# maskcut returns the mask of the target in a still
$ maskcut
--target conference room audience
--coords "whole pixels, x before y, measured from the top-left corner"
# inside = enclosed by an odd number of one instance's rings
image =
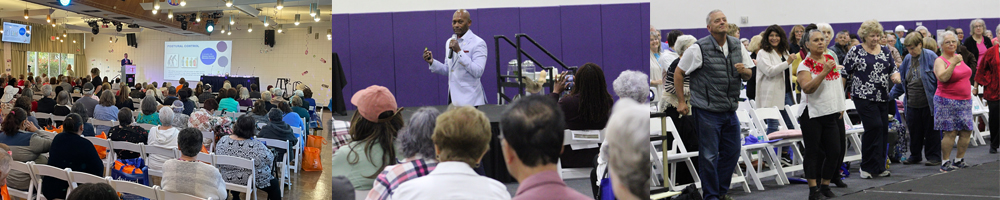
[[[283,119],[289,126],[299,128],[303,128],[305,124],[304,123],[300,115],[294,111],[287,101],[281,101],[277,103],[277,108],[281,110],[284,114]]]
[[[258,84],[254,83],[255,84],[251,84],[250,89],[250,94],[249,92],[250,98],[257,99],[261,98],[262,95],[261,94],[260,89]]]
[[[806,95],[805,101],[806,107],[798,120],[802,123],[803,139],[806,149],[803,166],[809,189],[809,199],[822,199],[836,196],[829,188],[830,180],[835,178],[843,159],[841,138],[844,138],[845,130],[843,118],[843,112],[847,109],[843,102],[845,98],[837,63],[832,55],[825,54],[827,41],[820,31],[808,31],[803,37],[809,39],[801,45],[811,52],[798,69],[797,81]]]
[[[370,190],[376,177],[380,174],[387,165],[398,163],[396,155],[395,145],[393,141],[398,132],[404,125],[402,116],[399,112],[403,109],[397,107],[396,100],[393,94],[384,86],[373,85],[355,93],[352,97],[350,102],[360,110],[352,116],[349,131],[352,141],[336,150],[332,158],[332,168],[333,176],[346,176],[350,181],[356,190]],[[292,113],[286,113],[282,120],[288,123],[288,118]],[[289,110],[287,104],[283,104],[281,111]]]
[[[490,122],[484,113],[470,106],[463,106],[450,109],[439,116],[431,138],[434,144],[439,162],[428,175],[408,181],[399,185],[390,199],[510,199],[510,195],[504,184],[494,179],[478,175],[474,170],[480,165],[481,160],[489,148],[489,143],[492,137]]]
[[[234,88],[220,90],[219,95],[221,99],[219,101],[219,110],[225,112],[233,112],[231,113],[239,112],[239,103],[235,99],[238,95]]]
[[[307,119],[308,120],[311,115],[304,105],[304,102],[300,96],[294,96],[290,99],[291,107],[292,111],[301,117],[303,117]],[[647,90],[648,92],[648,87]]]
[[[182,113],[186,115],[190,115],[194,111],[197,106],[197,97],[192,96],[192,91],[190,88],[184,87],[185,88],[181,88],[178,92],[179,97],[180,97],[179,101],[183,103],[183,108]]]
[[[561,94],[566,88],[567,76],[565,72],[553,87],[553,91],[549,96],[557,100],[566,117],[567,129],[574,130],[598,130],[603,129],[610,114],[610,110],[613,100],[607,89],[604,73],[600,66],[593,63],[586,63],[578,69],[575,75],[574,85],[567,96]],[[599,152],[598,148],[574,150],[568,145],[565,145],[563,154],[561,156],[562,166],[566,168],[574,168],[593,167],[593,159]]]
[[[270,91],[265,91],[260,94],[262,95],[260,101],[263,101],[265,104],[265,109],[269,110],[277,107],[276,105],[272,103],[272,95]]]
[[[7,144],[10,148],[10,154],[15,161],[22,162],[33,161],[37,163],[48,163],[48,157],[42,155],[50,151],[52,140],[49,135],[53,135],[53,133],[49,133],[32,126],[26,121],[28,113],[24,110],[20,108],[13,108],[11,113],[4,117],[0,129],[4,133],[0,135],[0,143]],[[7,186],[15,189],[24,190],[28,189],[31,178],[27,173],[16,171],[9,174],[6,180]]]
[[[32,101],[30,96],[19,96],[15,102],[15,106],[16,108],[20,108],[30,113],[31,103]],[[42,128],[39,124],[38,119],[30,114],[29,114],[27,118],[27,121],[31,122],[32,124],[38,128]]]
[[[136,83],[135,88],[128,93],[129,97],[134,98],[141,99],[145,97],[145,93],[143,91],[142,85]]]
[[[95,106],[94,111],[94,119],[108,121],[113,121],[117,120],[118,107],[115,106],[116,102],[114,96],[110,90],[105,90],[107,91],[102,92],[100,96],[99,104]]]
[[[404,126],[396,139],[398,151],[404,159],[398,164],[388,165],[378,176],[368,194],[366,199],[375,200],[384,200],[393,195],[395,189],[401,184],[413,179],[425,176],[434,170],[438,162],[435,157],[436,155],[433,142],[431,138],[435,127],[435,122],[440,113],[437,109],[430,107],[424,107],[414,112]]]
[[[121,108],[118,112],[118,125],[111,128],[108,133],[107,138],[112,141],[125,141],[138,144],[147,144],[149,134],[147,130],[134,124],[133,125],[132,111],[127,108]],[[140,153],[126,150],[115,150],[117,159],[127,159],[140,158]]]
[[[75,113],[79,115],[80,115],[83,128],[83,130],[80,134],[84,136],[96,136],[96,134],[95,127],[89,121],[90,117],[86,116],[87,109],[86,108],[81,102],[75,102],[71,109],[71,113]]]
[[[157,112],[159,104],[156,101],[154,95],[147,95],[140,104],[140,108],[141,112],[137,117],[136,122],[139,123],[157,125],[161,125],[161,120]],[[152,93],[151,91],[146,93]]]
[[[961,37],[959,40],[960,43],[967,48],[968,51],[972,53],[978,64],[979,59],[985,55],[986,51],[994,45],[990,38],[985,35],[985,31],[987,30],[985,23],[986,22],[978,18],[971,21],[970,24],[971,35],[964,39],[964,43],[961,42]]]
[[[850,42],[850,38],[848,30],[842,30],[835,35],[835,42],[834,46],[829,48],[835,53],[837,58],[845,58],[846,54],[852,46],[849,46]],[[844,59],[839,59],[838,64],[843,65]]]
[[[250,113],[249,113],[253,118],[257,120],[257,123],[268,123],[269,121],[267,114],[268,114],[269,110],[266,109],[263,101],[255,101],[250,109]]]
[[[283,96],[285,91],[279,88],[273,88],[271,89],[272,97],[271,99],[272,103],[275,103],[279,101],[287,101]]]
[[[239,106],[248,107],[252,106],[252,102],[253,102],[250,98],[249,91],[246,89],[248,88],[242,87],[244,88],[240,88],[239,94],[237,102],[238,102]]]
[[[82,91],[82,97],[76,100],[77,103],[83,103],[83,104],[87,110],[87,117],[93,117],[94,108],[99,104],[99,99],[95,94],[95,85],[84,83]]]
[[[646,74],[639,71],[627,70],[620,73],[618,77],[613,81],[612,85],[615,93],[620,98],[628,98],[645,103],[649,103],[649,88],[645,84],[645,80],[649,80]]]
[[[267,192],[267,199],[272,200],[281,200],[280,190],[283,188],[280,180],[276,177],[272,175],[272,164],[275,157],[265,144],[253,139],[256,131],[256,121],[251,117],[243,115],[239,117],[234,125],[232,134],[220,138],[215,150],[215,155],[224,155],[238,157],[246,159],[252,159],[254,163],[254,167],[256,171],[252,172],[245,168],[226,165],[219,165],[218,167],[224,179],[227,183],[231,183],[245,185],[250,173],[254,173],[254,186],[262,191]],[[239,200],[239,192],[232,191],[232,200]]]
[[[934,103],[933,98],[938,86],[937,76],[933,72],[934,65],[937,55],[931,50],[923,48],[923,39],[916,34],[907,35],[903,44],[909,53],[904,59],[897,72],[893,74],[892,78],[895,85],[890,92],[890,98],[895,99],[906,94],[904,101],[904,115],[910,138],[909,151],[910,155],[903,164],[919,164],[926,156],[927,166],[939,166],[941,161],[941,133],[934,128],[933,117]]]
[[[51,146],[49,153],[48,165],[59,169],[68,168],[73,171],[85,173],[100,177],[104,175],[104,165],[92,143],[81,135],[87,118],[76,113],[67,116],[63,123],[64,127],[63,132],[58,134],[52,139]],[[43,175],[41,193],[48,199],[65,199],[67,194],[68,182],[59,179]]]
[[[184,104],[179,100],[173,102],[173,104],[169,106],[174,114],[174,117],[171,122],[173,127],[175,127],[180,130],[180,129],[184,129],[188,127],[189,118],[190,116],[183,113],[184,108]]]
[[[560,176],[557,165],[561,153],[563,144],[565,124],[564,116],[557,103],[550,98],[539,96],[529,96],[514,101],[502,114],[501,123],[501,151],[508,171],[519,183],[513,199],[533,200],[554,199],[592,199],[567,186]],[[615,82],[616,94],[620,82],[644,83],[646,79],[644,74],[633,71],[624,71]],[[621,100],[631,100],[633,97],[626,97]],[[629,76],[633,76],[633,79],[622,79]],[[633,72],[628,74],[624,72]]]
[[[131,92],[131,88],[127,87],[128,86],[121,82],[122,86],[118,92],[115,96],[115,106],[119,108],[127,108],[130,110],[136,110],[135,105],[132,99],[128,94]]]
[[[212,94],[212,87],[209,85],[204,84],[199,82],[199,83],[196,87],[195,95],[198,99],[199,104],[200,103],[204,103],[206,99],[213,98],[216,96]]]
[[[232,123],[232,119],[226,117],[222,117],[214,115],[214,113],[218,108],[218,104],[213,97],[205,100],[205,102],[202,108],[197,110],[191,114],[188,122],[190,127],[196,128],[202,131],[214,131],[215,127],[220,126],[227,126]]]
[[[282,119],[283,113],[277,109],[271,109],[266,115],[268,119],[265,126],[261,127],[259,132],[257,136],[261,138],[266,138],[287,141],[289,145],[293,145],[297,144],[298,138],[292,133],[292,128],[287,125]],[[286,151],[285,149],[274,149],[278,153],[274,156],[278,157],[282,157]],[[255,119],[254,118],[255,125],[260,122]]]
[[[302,90],[303,94],[303,107],[305,107],[309,112],[310,116],[311,116],[315,115],[316,101],[313,97],[313,93],[311,89],[307,87]]]
[[[938,80],[938,86],[934,98],[934,128],[944,132],[941,144],[943,162],[940,168],[940,172],[947,172],[955,169],[969,167],[964,161],[964,155],[967,150],[973,126],[971,89],[968,77],[972,75],[971,69],[963,60],[963,56],[956,53],[959,41],[955,33],[946,31],[941,36],[940,46],[943,54],[935,60],[934,71]],[[949,159],[951,151],[955,143],[956,136],[958,136],[958,149],[955,159]],[[973,36],[977,35],[977,29],[973,29]]]
[[[979,73],[975,73],[975,81],[984,87],[982,98],[987,101],[987,106],[989,110],[988,115],[996,119],[1000,119],[1000,80],[1000,55],[1000,45],[995,45],[988,49],[979,63],[977,67]],[[990,146],[989,153],[996,154],[1000,145],[1000,131],[990,131]],[[989,130],[1000,130],[1000,120],[992,120],[988,122]],[[1000,33],[1000,25],[998,25],[998,33]]]
[[[15,103],[18,92],[19,94],[19,89],[12,85],[16,84],[16,79],[9,79],[11,83],[7,83],[10,85],[5,86],[3,91],[3,95],[0,99],[0,119],[10,113],[11,109],[15,107]]]
[[[53,108],[52,114],[56,116],[67,116],[70,112],[72,103],[72,99],[68,92],[66,91],[62,91],[58,93],[56,100],[57,104]]]
[[[879,40],[880,45],[888,48],[893,59],[895,64],[898,66],[902,63],[902,58],[899,51],[895,47],[895,46],[890,44],[890,42],[894,39],[888,38],[893,36],[890,35],[892,34],[888,34],[883,32],[882,35]]]
[[[649,194],[651,171],[649,167],[651,163],[648,157],[650,149],[648,130],[649,125],[647,107],[630,99],[625,99],[617,102],[613,108],[613,111],[607,125],[605,145],[607,145],[608,173],[612,183],[612,188],[615,198],[623,200],[639,200]]]
[[[882,26],[877,20],[869,20],[862,23],[857,34],[863,38],[863,44],[854,47],[848,52],[844,62],[845,69],[851,80],[851,95],[864,126],[864,134],[862,134],[862,156],[860,178],[869,179],[875,176],[886,177],[892,175],[886,168],[886,138],[888,131],[889,98],[888,97],[890,80],[888,76],[898,68],[891,59],[890,50],[878,44],[878,40],[883,32]]]
[[[173,126],[172,119],[174,119],[174,114],[170,107],[163,107],[157,112],[158,116],[162,123],[158,126],[153,127],[149,130],[147,142],[148,145],[155,145],[168,148],[177,148],[177,136],[180,130],[174,127]],[[171,159],[170,157],[153,154],[147,156],[146,164],[150,170],[162,170],[162,166],[164,161]]]
[[[172,87],[168,85],[161,89],[163,91],[167,94],[166,95],[163,100],[161,105],[168,106],[169,106],[173,104],[173,102],[179,99],[177,96],[177,91]]]
[[[223,179],[220,170],[213,166],[199,161],[196,158],[202,148],[202,135],[200,131],[194,128],[187,128],[180,131],[177,140],[178,149],[181,153],[181,157],[177,159],[171,159],[164,162],[163,167],[163,178],[160,184],[165,192],[170,192],[187,194],[202,198],[221,199],[226,199],[227,195],[226,188],[226,183]]]

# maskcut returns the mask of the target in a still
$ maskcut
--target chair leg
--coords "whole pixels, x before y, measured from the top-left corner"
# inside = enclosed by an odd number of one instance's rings
[[[777,182],[781,185],[790,184],[790,183],[787,179],[787,177],[781,165],[780,159],[774,150],[774,148],[768,147],[769,148],[765,148],[766,158],[767,156],[772,165],[772,170],[776,170],[776,176]]]
[[[748,183],[753,182],[757,189],[757,190],[762,191],[764,190],[763,186],[760,180],[760,178],[757,172],[753,169],[753,165],[751,160],[749,154],[747,154],[747,151],[741,150],[741,157],[743,157],[743,162],[747,167],[746,172],[747,170],[747,173],[745,177],[746,181],[745,183]],[[737,171],[741,171],[739,170],[734,170]]]

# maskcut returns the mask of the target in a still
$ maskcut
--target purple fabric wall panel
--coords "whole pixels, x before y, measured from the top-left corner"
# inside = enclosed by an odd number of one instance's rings
[[[386,87],[395,94],[396,92],[395,87],[394,62],[393,41],[389,38],[393,38],[392,25],[392,13],[371,13],[369,14],[351,14],[349,18],[350,35],[355,36],[351,38],[352,49],[351,54],[351,73],[352,89],[348,96],[353,95],[355,92],[373,85],[380,85]]]
[[[520,32],[520,8],[492,8],[488,9],[478,9],[478,18],[473,20],[476,33],[486,42],[489,49],[489,54],[486,65],[486,69],[482,81],[487,98],[487,102],[491,104],[496,104],[498,95],[497,80],[497,68],[496,64],[497,58],[496,46],[493,36],[498,35],[505,35],[514,41],[514,34]],[[506,73],[507,62],[516,57],[513,46],[501,40],[500,49],[501,73]],[[508,89],[504,91],[509,94],[516,93],[516,90]]]
[[[336,15],[332,15],[331,22],[332,20],[332,29],[334,37],[332,37],[332,52],[338,53],[344,74],[347,80],[347,85],[341,90],[343,94],[347,110],[352,110],[356,108],[350,103],[350,99],[353,94],[352,86],[353,78],[351,75],[352,70],[351,63],[351,54],[352,50],[350,44],[350,39],[349,14],[338,14]],[[334,90],[338,88],[330,88]]]
[[[394,61],[395,87],[394,95],[398,100],[398,106],[409,107],[447,104],[447,99],[442,98],[442,92],[446,95],[447,91],[427,88],[439,88],[439,80],[442,75],[431,73],[426,62],[422,60],[421,56],[425,47],[437,57],[445,57],[444,42],[435,37],[438,29],[427,25],[434,24],[436,19],[434,12],[428,11],[420,12],[402,12],[392,13],[393,53],[397,56],[391,57]]]
[[[530,8],[520,8],[519,14],[520,16],[520,33],[524,33],[532,38],[541,46],[558,58],[562,59],[562,46],[563,40],[561,37],[561,14],[559,7],[532,7]],[[558,66],[558,64],[537,47],[526,39],[522,39],[522,49],[529,55],[541,63],[534,63],[538,66]],[[567,65],[571,66],[574,64],[566,63]],[[540,67],[535,69],[540,71]]]
[[[610,92],[612,89],[611,85],[613,81],[623,71],[628,69],[642,71],[648,74],[648,62],[643,66],[643,60],[648,60],[648,36],[649,24],[641,24],[641,8],[639,4],[616,4],[612,5],[601,5],[602,29],[603,65],[600,65],[605,73],[606,83]]]
[[[580,66],[585,63],[592,62],[603,66],[602,47],[602,36],[601,16],[593,14],[583,14],[586,13],[601,13],[601,7],[593,5],[587,5],[583,6],[564,6],[560,7],[561,11],[562,31],[562,44],[563,54],[562,61],[571,66]]]
[[[648,2],[646,3],[639,3],[640,23],[640,33],[648,34],[648,30],[650,30],[651,26],[649,19],[650,19],[650,6]],[[646,74],[650,74],[648,66],[650,66],[650,62],[645,53],[640,55],[640,65],[634,67],[630,66],[629,69],[640,71]],[[645,47],[649,45],[648,36],[645,38],[640,38]],[[648,47],[647,50],[643,50],[642,52],[648,52]],[[614,76],[617,78],[617,75]]]

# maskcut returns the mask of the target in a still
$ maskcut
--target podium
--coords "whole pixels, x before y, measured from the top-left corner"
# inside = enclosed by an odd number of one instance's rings
[[[123,65],[121,70],[123,79],[123,81],[125,81],[129,87],[134,87],[135,83],[136,66],[132,65]]]

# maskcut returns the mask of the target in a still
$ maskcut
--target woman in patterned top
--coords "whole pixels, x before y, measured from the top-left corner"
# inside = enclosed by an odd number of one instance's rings
[[[204,132],[214,132],[217,126],[221,126],[225,127],[229,126],[232,122],[228,117],[224,117],[214,116],[213,114],[218,108],[218,104],[215,98],[208,98],[203,105],[203,107],[194,112],[189,116],[188,123],[188,127],[196,128]],[[205,140],[206,146],[210,146],[213,142],[213,138],[209,138]],[[224,134],[219,133],[215,133],[217,137]]]
[[[797,80],[802,89],[806,106],[799,119],[803,133],[803,140],[809,149],[805,155],[804,169],[809,187],[809,199],[821,199],[835,196],[829,186],[832,179],[836,178],[836,174],[844,155],[841,153],[844,145],[841,140],[844,136],[845,129],[842,113],[846,108],[843,102],[844,97],[843,84],[834,56],[822,53],[826,50],[827,39],[817,30],[806,32],[802,46],[810,51],[809,55],[798,68]]]
[[[405,158],[402,163],[393,165],[386,166],[376,179],[366,199],[381,200],[387,199],[393,194],[393,190],[401,184],[409,180],[425,176],[434,170],[438,162],[434,157],[436,155],[433,142],[431,138],[435,125],[435,121],[440,113],[437,109],[430,107],[426,107],[420,109],[413,114],[404,128],[400,131],[396,140],[399,145],[399,150]]]
[[[255,173],[254,186],[266,192],[269,200],[280,200],[281,184],[277,178],[272,175],[272,170],[271,166],[274,156],[266,145],[252,138],[256,133],[256,120],[249,116],[244,115],[239,117],[233,128],[233,134],[221,138],[216,147],[215,152],[218,155],[225,155],[249,159],[253,159],[256,172],[251,172],[246,168],[224,165],[218,166],[223,177],[226,182],[245,185],[250,173]],[[233,191],[231,196],[233,196],[233,200],[239,200],[239,192]]]
[[[889,75],[897,70],[889,48],[879,45],[879,39],[882,34],[882,26],[876,19],[863,22],[858,31],[858,35],[863,39],[862,44],[851,48],[845,57],[844,64],[847,76],[850,76],[851,95],[864,126],[864,133],[862,137],[862,145],[861,178],[870,179],[874,175],[885,177],[890,176],[890,172],[886,168],[886,136],[888,132],[889,97],[888,98],[890,84]]]
[[[133,119],[132,116],[132,111],[127,108],[120,108],[117,116],[118,118],[119,126],[112,127],[109,132],[108,139],[112,141],[125,141],[133,143],[137,143],[146,144],[148,139],[148,131],[138,126],[132,124]],[[136,152],[124,150],[115,150],[117,154],[116,158],[127,159],[137,158],[141,156]]]

